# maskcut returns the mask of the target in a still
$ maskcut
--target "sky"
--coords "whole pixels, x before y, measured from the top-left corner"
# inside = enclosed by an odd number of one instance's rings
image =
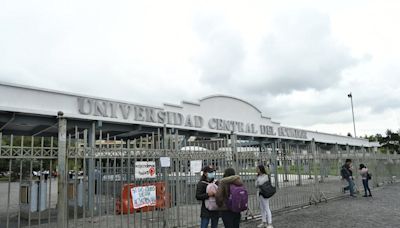
[[[285,126],[296,127],[322,132],[342,134],[353,133],[353,126],[350,100],[347,95],[351,92],[353,96],[357,136],[384,133],[387,129],[400,130],[400,13],[400,1],[343,0],[327,1],[320,0],[270,1],[266,0],[238,1],[151,1],[103,1],[97,0],[75,1],[24,1],[2,0],[0,4],[0,82],[14,83],[159,106],[166,102],[178,104],[183,100],[195,102],[204,97],[215,94],[229,95],[243,99],[257,106],[265,115]]]

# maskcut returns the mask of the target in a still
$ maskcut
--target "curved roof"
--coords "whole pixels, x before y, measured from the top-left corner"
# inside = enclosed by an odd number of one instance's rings
[[[260,113],[260,114],[262,113],[260,109],[259,109],[254,105],[249,102],[246,101],[239,98],[234,97],[232,96],[217,94],[213,95],[211,95],[203,98],[199,100],[201,101],[199,102],[206,100],[216,98],[227,98],[236,100],[246,104],[250,106]]]

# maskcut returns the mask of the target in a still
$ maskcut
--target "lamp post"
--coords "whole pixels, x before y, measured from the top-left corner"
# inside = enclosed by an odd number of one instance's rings
[[[354,111],[353,102],[352,95],[351,91],[348,95],[348,97],[349,97],[351,101],[352,115],[353,121],[354,133],[354,137],[357,137],[356,134],[355,120],[354,115]]]

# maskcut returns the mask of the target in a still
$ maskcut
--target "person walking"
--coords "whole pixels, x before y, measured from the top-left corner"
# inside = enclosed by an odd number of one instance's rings
[[[368,170],[368,169],[364,164],[360,164],[359,168],[361,177],[362,177],[362,181],[365,193],[363,197],[372,197],[371,191],[369,187],[369,180],[370,176]],[[367,195],[367,190],[369,193],[369,195]]]
[[[348,182],[348,186],[343,189],[344,194],[348,189],[350,192],[350,196],[352,197],[356,197],[355,195],[354,188],[354,184],[352,170],[351,166],[352,164],[352,160],[350,159],[346,159],[345,163],[342,167],[341,170],[341,174],[342,178]]]
[[[200,217],[201,219],[201,223],[200,227],[203,228],[207,228],[211,220],[211,228],[218,228],[219,212],[218,210],[209,210],[206,206],[206,200],[210,200],[210,198],[215,197],[216,191],[217,190],[207,192],[207,189],[208,185],[213,184],[215,177],[215,170],[209,166],[206,166],[202,169],[203,173],[200,180],[197,184],[196,193],[196,199],[200,201],[202,201]]]
[[[268,181],[270,181],[265,168],[263,165],[258,165],[256,169],[257,174],[257,178],[255,182],[255,185],[257,189],[257,194],[261,213],[262,223],[256,227],[260,227],[273,228],[272,223],[272,214],[269,205],[269,198],[264,198],[260,193],[259,187],[261,186]]]
[[[235,174],[235,170],[232,168],[227,168],[224,172],[223,178],[219,182],[219,187],[216,196],[216,202],[220,209],[220,213],[223,223],[226,228],[239,228],[240,224],[241,214],[240,212],[235,212],[228,208],[227,203],[229,198],[231,194],[230,190],[232,185],[237,186],[244,186],[239,176]]]

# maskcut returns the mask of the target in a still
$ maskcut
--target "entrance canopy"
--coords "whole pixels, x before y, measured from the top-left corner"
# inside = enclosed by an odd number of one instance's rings
[[[183,134],[213,137],[234,133],[240,138],[249,138],[262,140],[277,139],[299,141],[309,141],[313,139],[317,142],[321,143],[369,147],[377,147],[378,143],[372,143],[367,140],[294,128],[282,125],[265,116],[257,107],[241,99],[223,95],[215,95],[204,98],[196,102],[183,101],[179,104],[164,104],[159,107],[89,96],[5,83],[0,83],[0,131],[6,134],[27,135],[40,136],[57,135],[58,131],[57,124],[57,117],[60,112],[68,121],[67,131],[74,132],[75,125],[82,129],[88,129],[95,122],[98,127],[112,136],[119,138],[129,137],[137,135],[145,134],[165,126],[170,129],[177,129]]]

